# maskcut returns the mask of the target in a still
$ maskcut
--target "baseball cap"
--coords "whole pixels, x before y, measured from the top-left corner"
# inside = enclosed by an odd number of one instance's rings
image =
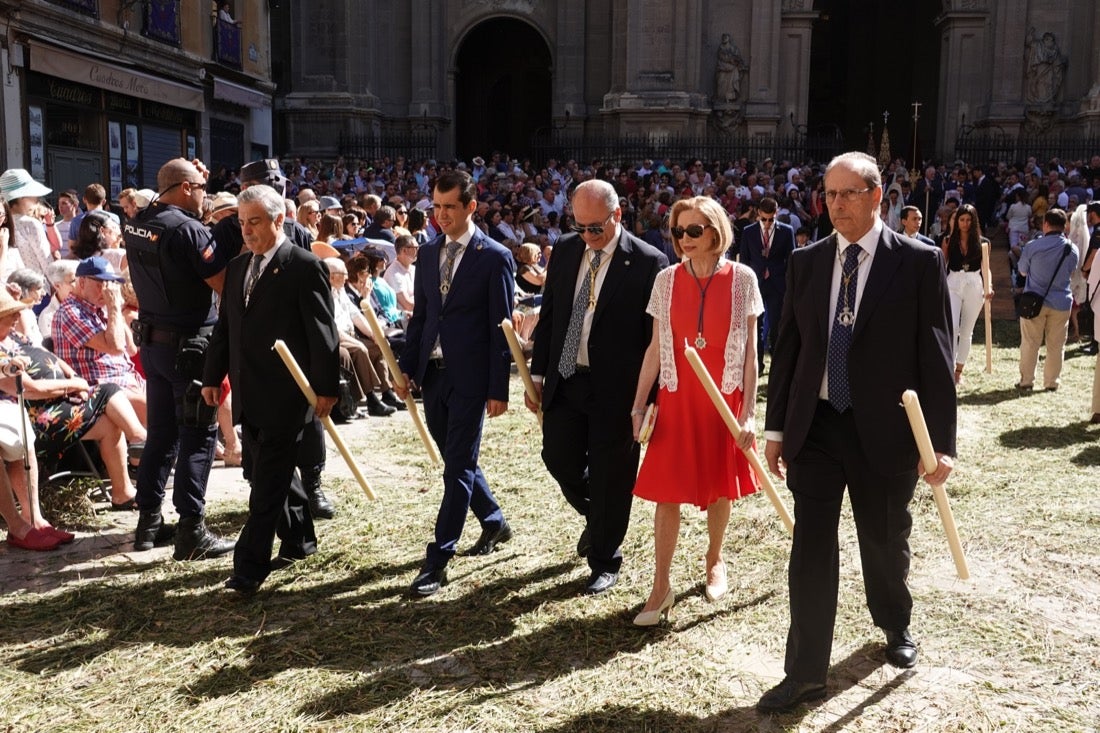
[[[87,277],[101,281],[120,282],[124,282],[125,278],[121,276],[118,272],[114,270],[109,261],[102,257],[95,256],[81,260],[77,266],[76,273],[76,277]]]

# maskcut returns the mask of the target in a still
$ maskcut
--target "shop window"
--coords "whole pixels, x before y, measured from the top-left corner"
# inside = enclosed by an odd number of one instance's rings
[[[67,8],[81,14],[99,19],[98,0],[47,0],[53,4]]]
[[[147,0],[144,4],[144,20],[142,34],[149,38],[163,42],[177,47],[181,46],[180,13],[180,5],[179,0]]]

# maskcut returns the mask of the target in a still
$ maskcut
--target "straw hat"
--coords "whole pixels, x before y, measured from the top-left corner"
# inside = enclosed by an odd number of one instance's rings
[[[13,314],[29,308],[30,306],[16,299],[8,292],[6,288],[0,288],[0,319],[7,318]]]
[[[220,191],[211,198],[212,204],[210,212],[212,214],[229,209],[234,209],[238,208],[238,201],[236,196],[226,191]]]
[[[51,193],[51,189],[34,180],[28,171],[16,168],[6,170],[0,177],[0,196],[6,203],[21,198],[31,197],[36,198],[45,196]]]

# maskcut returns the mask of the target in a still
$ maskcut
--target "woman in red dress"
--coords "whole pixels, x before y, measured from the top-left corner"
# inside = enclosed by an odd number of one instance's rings
[[[674,248],[682,262],[658,274],[647,311],[654,319],[653,336],[642,365],[632,415],[637,439],[654,382],[660,380],[656,401],[658,415],[633,494],[657,503],[655,519],[655,573],[651,595],[633,623],[640,626],[655,626],[676,600],[670,579],[670,569],[679,531],[681,503],[694,504],[707,513],[709,542],[706,554],[706,597],[713,602],[727,593],[726,567],[721,554],[724,533],[729,520],[731,500],[755,493],[759,484],[740,449],[754,446],[754,418],[757,378],[756,319],[764,310],[754,271],[721,256],[733,244],[729,218],[717,202],[704,196],[678,201],[673,207],[670,220]],[[684,346],[694,347],[744,430],[740,441],[735,442],[685,358]]]

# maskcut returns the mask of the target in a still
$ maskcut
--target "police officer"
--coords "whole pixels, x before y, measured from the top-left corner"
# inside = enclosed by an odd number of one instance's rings
[[[324,493],[321,484],[321,478],[325,465],[326,457],[323,428],[319,420],[315,418],[304,429],[304,435],[299,445],[298,470],[314,519],[329,519],[335,515],[335,507]],[[257,184],[268,185],[285,198],[287,180],[277,159],[267,159],[251,162],[241,167],[238,175],[242,190]],[[213,235],[219,252],[223,253],[227,262],[241,252],[243,245],[243,238],[238,214],[234,213],[218,222],[213,229]],[[310,251],[313,238],[308,229],[290,218],[284,218],[283,229],[289,243]],[[244,467],[245,479],[250,478],[250,465]]]
[[[226,259],[218,254],[214,239],[199,219],[209,171],[199,161],[171,160],[158,171],[158,197],[123,227],[132,282],[139,301],[139,318],[133,325],[147,379],[148,435],[138,471],[136,500],[140,511],[134,546],[138,552],[175,541],[175,560],[201,559],[223,555],[233,550],[234,542],[210,533],[204,522],[205,494],[216,443],[215,410],[206,406],[201,397],[201,372],[207,343],[215,318],[212,295],[222,289]],[[174,464],[173,503],[180,517],[178,529],[164,523],[161,508],[167,480]]]

